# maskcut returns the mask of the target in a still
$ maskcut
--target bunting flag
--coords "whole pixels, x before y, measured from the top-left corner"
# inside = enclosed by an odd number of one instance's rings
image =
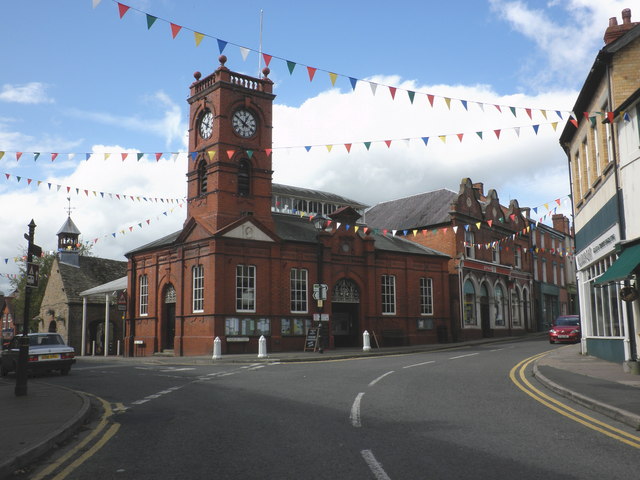
[[[193,32],[197,48],[204,37],[215,39],[218,43],[220,54],[230,44],[239,50],[245,62],[250,51],[262,56],[266,66],[269,67],[272,59],[276,59],[286,64],[289,73],[293,74],[296,65],[302,65],[306,67],[311,82],[318,68],[290,60],[283,57],[265,53],[261,51],[227,41],[208,34],[196,31],[185,26],[179,25],[172,21],[160,18],[138,9],[129,6],[123,3],[112,0],[117,6],[119,18],[122,19],[130,9],[147,17],[147,30],[158,20],[170,24],[172,36],[175,39],[179,32],[184,29]],[[571,114],[572,112],[554,109],[543,109],[530,107],[504,106],[516,117],[519,111],[523,111],[532,121],[535,111],[546,119],[548,111],[553,111],[563,121],[563,114]],[[392,100],[397,100],[396,92],[404,89],[411,104],[414,104],[415,94],[426,96],[431,107],[433,106],[436,96],[432,94],[412,91],[389,85],[383,85],[389,88]],[[469,111],[468,104],[473,103],[484,113],[484,106],[489,104],[479,101],[441,96],[437,98],[443,99],[448,109],[451,109],[452,101],[458,102],[465,111]],[[354,91],[358,82],[369,83],[373,95],[375,96],[377,84],[327,70],[321,70],[329,74],[333,86],[338,77],[348,78]],[[492,104],[501,114],[503,111],[502,105]],[[101,0],[92,0],[95,9]]]
[[[158,203],[179,203],[186,200],[183,198],[171,198],[149,197],[142,195],[131,195],[105,192],[101,192],[85,188],[67,186],[65,187],[67,195],[71,190],[75,190],[78,195],[82,192],[88,197],[90,191],[96,198],[99,194],[101,198],[109,197],[112,200],[114,196],[117,200],[124,199],[129,199],[133,200]],[[37,180],[31,178],[27,178],[27,185],[30,186],[35,180],[37,188],[41,185],[47,185],[49,191],[51,191],[52,187],[56,187],[56,192],[60,191],[63,186],[59,184]],[[5,181],[10,181],[15,178],[16,182],[19,184],[23,177],[4,172]]]

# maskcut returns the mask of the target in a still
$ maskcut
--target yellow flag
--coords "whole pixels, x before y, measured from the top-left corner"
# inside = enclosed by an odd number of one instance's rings
[[[330,152],[331,152],[333,145],[326,145],[326,147],[329,153]]]
[[[207,151],[207,153],[209,157],[210,161],[212,161],[214,157],[216,152],[213,150],[209,150],[211,151]]]
[[[204,34],[198,32],[194,32],[194,34],[196,46],[199,46],[201,42],[204,37]]]
[[[481,226],[481,222],[477,222],[476,225],[477,229],[480,230]]]
[[[551,124],[554,130],[555,131],[557,127],[558,122],[554,122]]]
[[[446,135],[440,135],[439,137],[442,142],[445,143],[446,143]]]
[[[330,72],[329,74],[332,85],[333,86],[335,86],[336,78],[337,80],[337,75],[336,73],[332,73]]]
[[[444,99],[448,108],[449,110],[450,108],[451,99],[446,97]]]

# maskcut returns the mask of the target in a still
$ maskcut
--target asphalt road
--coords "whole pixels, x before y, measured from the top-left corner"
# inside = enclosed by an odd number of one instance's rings
[[[125,410],[112,418],[120,426],[116,434],[64,477],[70,479],[402,479],[618,479],[636,478],[640,463],[637,450],[587,428],[543,406],[517,388],[509,378],[509,371],[519,362],[551,347],[541,340],[390,357],[324,362],[275,364],[180,366],[79,361],[68,377],[52,377],[48,381],[100,396],[113,406],[124,405]]]

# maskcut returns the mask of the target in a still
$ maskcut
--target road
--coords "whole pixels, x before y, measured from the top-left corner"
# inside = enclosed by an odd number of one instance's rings
[[[226,364],[191,366],[105,360],[79,361],[68,377],[54,376],[39,379],[96,395],[118,411],[108,421],[115,426],[100,448],[84,449],[86,459],[56,478],[79,479],[410,479],[598,479],[635,478],[638,473],[638,450],[590,429],[540,404],[515,386],[508,373],[521,361],[551,348],[544,340],[538,340],[481,346],[419,354],[324,362],[240,365]],[[55,467],[56,456],[48,461]],[[633,431],[619,424],[615,427]]]

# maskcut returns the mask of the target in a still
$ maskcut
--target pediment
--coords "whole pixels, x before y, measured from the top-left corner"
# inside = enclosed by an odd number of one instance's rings
[[[248,220],[235,226],[224,233],[221,236],[225,238],[233,238],[237,239],[270,242],[274,242],[274,239],[269,234],[262,230],[259,226]]]

